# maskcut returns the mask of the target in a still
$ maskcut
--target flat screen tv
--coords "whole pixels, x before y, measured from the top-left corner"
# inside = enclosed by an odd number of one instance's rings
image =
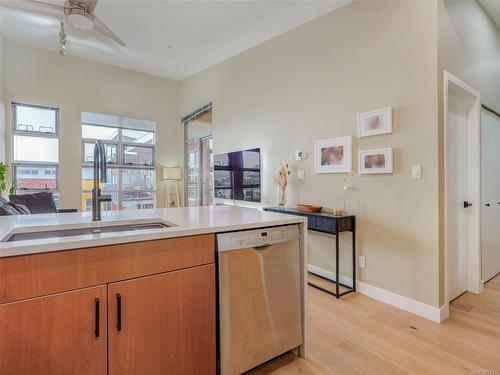
[[[261,173],[260,148],[256,148],[247,150],[214,155],[214,198],[237,200],[256,202],[261,202]]]

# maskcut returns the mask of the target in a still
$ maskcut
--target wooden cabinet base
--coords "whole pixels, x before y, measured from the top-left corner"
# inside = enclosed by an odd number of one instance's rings
[[[107,338],[106,295],[106,286],[99,286],[86,289],[57,294],[8,304],[0,305],[0,375],[66,375],[70,374],[93,375],[105,375],[107,370],[106,353]]]
[[[211,264],[203,266],[111,284],[108,290],[109,352],[109,375],[139,374],[158,375],[170,374],[175,375],[215,375],[216,364],[215,341],[215,266]]]
[[[214,236],[205,235],[81,249],[0,259],[0,375],[156,375],[214,375],[216,370],[216,346]]]

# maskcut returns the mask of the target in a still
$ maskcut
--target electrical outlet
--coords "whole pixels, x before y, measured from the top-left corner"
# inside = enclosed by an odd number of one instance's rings
[[[359,267],[365,269],[366,267],[366,260],[365,256],[359,256],[358,259],[358,263]]]

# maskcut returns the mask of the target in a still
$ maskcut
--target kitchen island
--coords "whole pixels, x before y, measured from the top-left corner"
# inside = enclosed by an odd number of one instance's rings
[[[52,214],[0,217],[0,364],[1,374],[141,374],[216,374],[216,233],[298,224],[301,234],[300,250],[302,318],[302,344],[299,348],[300,355],[305,355],[306,222],[303,218],[229,206],[203,207],[162,209],[126,212],[105,212],[102,222],[92,222],[89,213]],[[117,231],[101,230],[115,227],[136,229]]]

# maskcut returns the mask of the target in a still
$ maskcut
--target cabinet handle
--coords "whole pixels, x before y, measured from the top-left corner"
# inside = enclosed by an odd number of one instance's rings
[[[95,336],[97,339],[100,335],[100,302],[99,298],[95,298]]]
[[[117,312],[117,323],[116,325],[117,331],[121,331],[122,327],[122,320],[121,301],[121,297],[120,293],[118,293],[116,294]]]
[[[490,203],[486,203],[485,205],[486,207],[490,207]]]

